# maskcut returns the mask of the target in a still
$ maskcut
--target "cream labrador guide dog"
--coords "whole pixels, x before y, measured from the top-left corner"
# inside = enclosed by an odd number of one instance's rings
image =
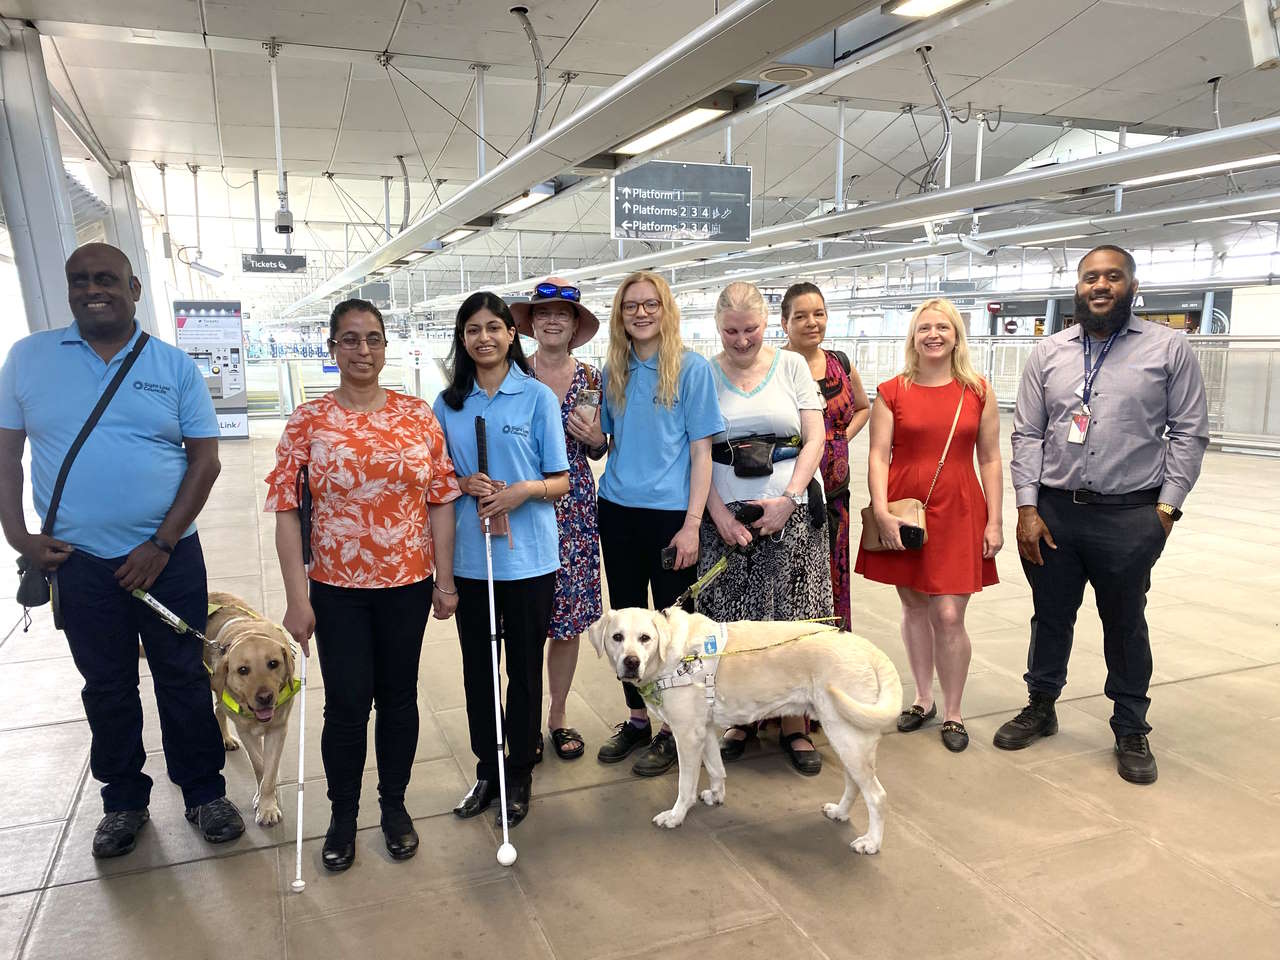
[[[679,755],[679,788],[675,806],[654,816],[654,824],[671,829],[680,826],[695,800],[701,766],[706,766],[711,784],[699,796],[710,807],[725,801],[725,772],[718,745],[718,732],[728,725],[748,723],[769,716],[809,714],[818,718],[844,769],[845,789],[840,801],[823,805],[823,815],[834,821],[845,822],[858,791],[862,792],[868,811],[868,830],[850,844],[857,853],[878,853],[883,837],[885,792],[875,773],[876,751],[883,727],[898,715],[903,697],[899,675],[887,655],[862,637],[812,623],[742,621],[724,624],[675,608],[660,612],[634,608],[609,611],[589,629],[589,637],[598,655],[607,655],[619,679],[636,685],[655,713],[672,728]]]
[[[281,628],[250,609],[241,599],[225,593],[211,593],[207,631],[206,666],[210,672],[216,714],[226,751],[239,748],[228,727],[229,717],[253,765],[257,788],[253,801],[258,825],[271,826],[283,819],[277,796],[278,772],[294,696],[300,685],[294,675],[295,658],[289,638]]]

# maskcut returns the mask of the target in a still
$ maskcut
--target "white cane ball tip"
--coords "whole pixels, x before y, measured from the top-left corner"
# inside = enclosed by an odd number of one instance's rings
[[[292,892],[299,893],[305,890],[306,884],[305,880],[298,879],[291,883]]]
[[[507,842],[502,844],[497,851],[497,861],[504,866],[510,866],[515,863],[517,856],[517,850],[511,843]]]

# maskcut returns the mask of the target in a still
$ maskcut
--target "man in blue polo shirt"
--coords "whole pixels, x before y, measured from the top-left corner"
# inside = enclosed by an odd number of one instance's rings
[[[22,506],[24,444],[30,438],[33,497],[39,515],[46,516],[57,473],[77,433],[142,332],[133,319],[142,288],[125,253],[107,244],[88,244],[74,252],[65,265],[73,325],[34,334],[14,345],[0,373],[0,519],[7,541],[32,564],[55,575],[63,626],[74,661],[85,682],[81,695],[92,735],[90,769],[102,786],[104,813],[93,838],[94,857],[116,857],[134,850],[137,833],[146,822],[152,781],[143,771],[142,709],[138,691],[138,643],[145,648],[155,688],[168,775],[183,791],[187,817],[210,843],[230,841],[243,834],[243,820],[226,795],[221,771],[225,758],[199,642],[173,632],[129,592],[145,589],[201,632],[207,620],[206,571],[194,521],[219,473],[217,421],[208,391],[195,364],[186,354],[153,338],[147,342],[75,459],[67,477],[51,535],[27,532]]]

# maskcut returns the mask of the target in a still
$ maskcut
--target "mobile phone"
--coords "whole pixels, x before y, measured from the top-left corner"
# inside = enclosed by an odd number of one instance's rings
[[[673,570],[677,559],[677,548],[674,546],[668,546],[661,551],[660,558],[661,565],[664,570]]]
[[[912,525],[902,525],[899,531],[903,545],[908,549],[922,549],[924,542],[924,532],[923,528]]]
[[[575,399],[575,409],[583,407],[590,408],[594,410],[599,408],[601,399],[601,391],[597,389],[584,389],[579,391]]]
[[[750,503],[743,503],[738,506],[735,511],[735,516],[739,523],[749,526],[760,519],[763,515],[764,511],[762,507],[758,504]]]

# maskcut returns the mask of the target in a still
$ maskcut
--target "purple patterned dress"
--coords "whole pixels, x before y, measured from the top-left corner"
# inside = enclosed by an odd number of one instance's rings
[[[600,549],[596,510],[596,488],[585,445],[567,435],[570,489],[568,493],[555,502],[560,546],[560,568],[557,575],[553,614],[548,635],[552,639],[578,636],[602,616],[600,569]],[[584,389],[600,389],[601,378],[598,369],[578,361],[574,375],[561,407],[562,420],[566,426],[579,392]]]

